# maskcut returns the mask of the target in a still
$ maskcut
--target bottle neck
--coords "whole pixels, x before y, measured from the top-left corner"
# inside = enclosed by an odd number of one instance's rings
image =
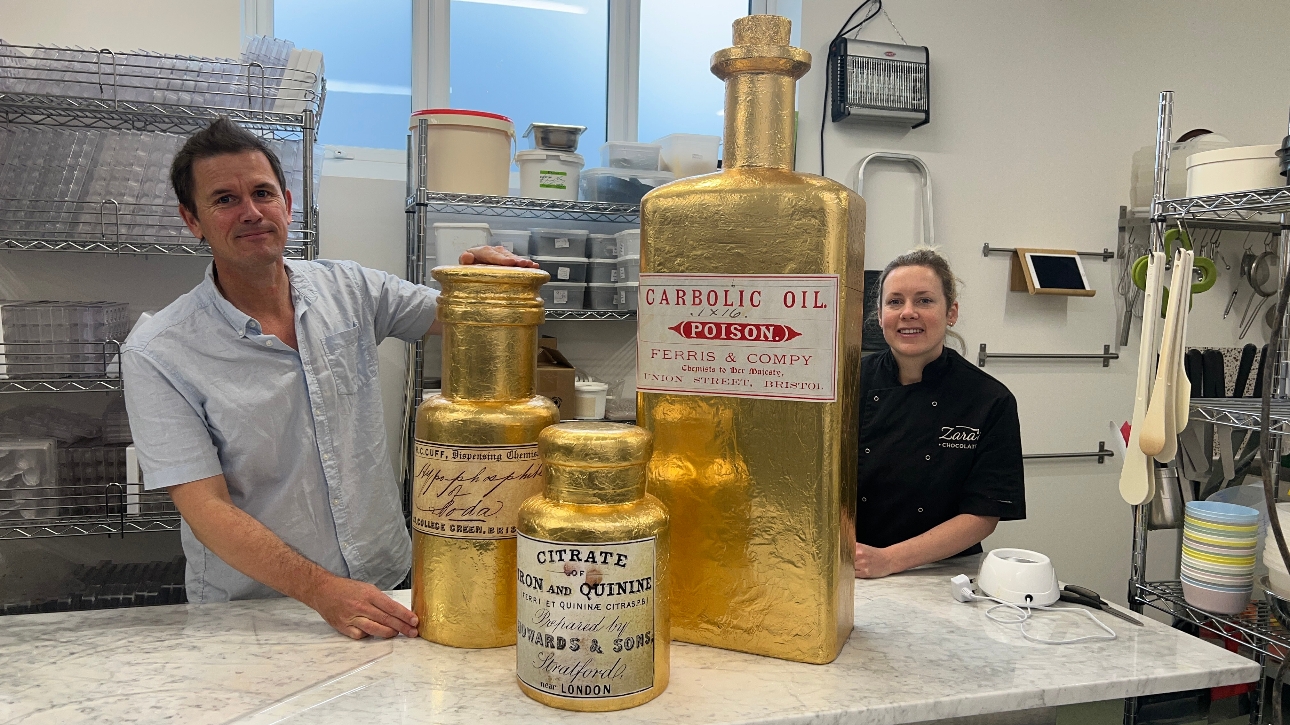
[[[548,465],[545,497],[558,503],[589,505],[604,505],[627,504],[643,498],[646,489],[645,466],[639,465],[609,468],[582,468]]]
[[[750,167],[792,169],[794,160],[794,102],[795,78],[779,73],[757,72],[736,73],[726,80],[723,168],[745,168]]]
[[[486,401],[506,401],[523,400],[534,397],[538,341],[537,326],[463,323],[444,323],[443,331],[442,393],[444,397]]]

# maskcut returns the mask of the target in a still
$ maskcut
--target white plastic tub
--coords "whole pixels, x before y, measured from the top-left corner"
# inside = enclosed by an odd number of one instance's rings
[[[515,161],[520,170],[521,197],[558,200],[577,200],[579,187],[579,176],[584,164],[584,158],[577,153],[537,149],[516,152]]]
[[[604,284],[612,284],[618,282],[618,277],[617,260],[599,260],[593,259],[588,262],[587,280],[589,283]]]
[[[549,282],[540,288],[540,294],[547,309],[584,310],[584,297],[587,285],[580,283]]]
[[[599,234],[590,234],[588,237],[587,250],[587,256],[593,260],[597,259],[610,260],[617,258],[617,240],[615,235]]]
[[[640,255],[640,229],[629,229],[618,232],[615,236],[617,243],[617,257],[636,256]]]
[[[661,146],[660,169],[673,172],[678,179],[717,171],[717,164],[721,141],[721,137],[717,136],[678,133],[665,136],[655,142]]]
[[[436,266],[457,265],[461,254],[471,248],[491,245],[491,231],[486,223],[434,223],[433,228],[436,253]]]
[[[538,263],[540,269],[547,272],[550,276],[552,282],[577,283],[586,283],[588,260],[572,258],[533,256],[532,261]]]
[[[617,260],[618,273],[617,276],[617,281],[627,283],[637,283],[639,280],[640,258],[637,254],[632,256],[622,257]]]
[[[638,283],[633,282],[629,283],[618,283],[617,286],[618,291],[616,305],[618,310],[623,311],[634,311],[638,309]]]
[[[601,166],[622,169],[632,169],[650,171],[659,171],[661,146],[657,143],[621,142],[607,142],[601,146]]]
[[[535,256],[542,257],[561,257],[587,259],[587,240],[589,233],[584,230],[533,228],[531,234],[530,253]]]
[[[589,282],[584,300],[585,308],[591,310],[617,310],[617,285],[612,283],[603,283]]]
[[[586,381],[576,381],[575,386],[575,413],[574,418],[580,420],[599,420],[604,418],[608,386],[606,383]]]
[[[513,230],[491,229],[492,245],[501,246],[520,256],[528,256],[530,252],[530,233],[526,230]]]
[[[427,120],[426,143],[427,153],[426,188],[434,191],[505,196],[508,192],[511,155],[514,138],[514,126],[510,119],[502,115],[479,111],[456,109],[428,109],[412,113],[410,125],[414,138],[413,150],[417,149],[418,120]]]
[[[1193,154],[1187,160],[1187,196],[1200,196],[1285,186],[1287,180],[1279,175],[1279,161],[1276,155],[1279,145],[1272,144],[1229,148]]]

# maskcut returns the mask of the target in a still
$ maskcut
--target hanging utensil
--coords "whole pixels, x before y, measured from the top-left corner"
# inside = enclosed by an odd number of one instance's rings
[[[1175,291],[1168,303],[1160,352],[1160,358],[1140,440],[1141,450],[1148,456],[1160,462],[1172,461],[1176,453],[1176,440],[1177,428],[1175,388],[1178,359],[1179,324],[1183,310],[1187,305],[1189,295],[1183,293],[1187,282],[1191,277],[1191,264],[1193,256],[1190,251],[1182,250],[1175,259],[1171,286]]]
[[[1223,314],[1223,318],[1226,319],[1229,315],[1239,293],[1239,288],[1233,290],[1225,307]]]
[[[1141,328],[1138,366],[1135,390],[1135,401],[1130,433],[1119,482],[1119,490],[1123,499],[1131,505],[1139,505],[1151,499],[1154,464],[1141,449],[1140,438],[1149,401],[1150,385],[1156,362],[1155,338],[1159,317],[1155,314],[1162,285],[1166,256],[1161,252],[1154,252],[1149,256],[1144,275],[1144,311]]]

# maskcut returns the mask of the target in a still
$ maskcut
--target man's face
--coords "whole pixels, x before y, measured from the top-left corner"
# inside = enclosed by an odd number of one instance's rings
[[[253,266],[280,261],[286,244],[291,215],[291,192],[282,190],[267,158],[256,150],[199,159],[192,168],[194,187],[193,199],[196,215],[181,206],[180,213],[193,234],[206,240],[217,260],[237,266]]]

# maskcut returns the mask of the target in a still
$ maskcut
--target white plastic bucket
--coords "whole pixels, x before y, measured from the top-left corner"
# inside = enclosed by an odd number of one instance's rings
[[[580,420],[598,420],[604,418],[608,384],[597,382],[577,381],[575,385],[575,413],[574,418]]]
[[[576,153],[537,149],[516,152],[515,160],[520,169],[521,197],[558,200],[577,200],[578,194],[580,173],[584,165],[584,158]]]
[[[424,119],[428,122],[426,133],[426,188],[432,191],[504,196],[508,193],[511,154],[514,138],[514,126],[510,119],[502,115],[479,111],[456,109],[428,109],[412,113],[409,127],[414,136],[413,152],[417,153],[418,143],[416,137],[419,120]]]
[[[1279,175],[1279,161],[1276,155],[1279,145],[1271,144],[1229,148],[1193,154],[1187,160],[1187,196],[1200,196],[1285,186],[1287,180]]]
[[[436,254],[435,258],[436,266],[457,265],[461,254],[471,248],[491,245],[491,232],[487,223],[435,223],[433,227]]]
[[[673,172],[677,179],[703,174],[716,172],[721,139],[719,136],[677,133],[665,136],[654,142],[661,146],[660,169]]]

